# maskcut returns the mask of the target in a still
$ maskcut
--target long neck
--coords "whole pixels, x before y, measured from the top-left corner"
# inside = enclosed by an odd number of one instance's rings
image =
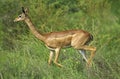
[[[39,39],[43,41],[45,40],[45,37],[34,28],[36,27],[32,24],[31,20],[27,17],[26,17],[25,21],[33,34]]]

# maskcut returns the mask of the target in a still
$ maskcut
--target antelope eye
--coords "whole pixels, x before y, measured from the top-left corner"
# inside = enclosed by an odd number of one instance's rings
[[[22,15],[18,16],[21,17],[21,16]]]

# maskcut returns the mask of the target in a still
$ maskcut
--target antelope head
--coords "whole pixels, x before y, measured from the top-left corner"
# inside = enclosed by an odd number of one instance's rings
[[[25,20],[28,13],[28,12],[27,8],[22,7],[22,14],[21,14],[16,18],[15,18],[14,22],[21,21]]]

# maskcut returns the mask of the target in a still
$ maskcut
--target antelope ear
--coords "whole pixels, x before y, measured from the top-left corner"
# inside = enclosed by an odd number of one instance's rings
[[[24,7],[22,7],[22,12],[25,13]]]
[[[23,7],[22,6],[22,11],[24,14],[28,14],[28,9]]]

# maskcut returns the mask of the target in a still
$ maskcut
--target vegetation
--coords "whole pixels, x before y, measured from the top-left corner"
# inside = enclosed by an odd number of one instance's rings
[[[120,57],[119,53],[120,49],[120,30],[120,0],[115,0],[117,1],[111,0],[0,0],[0,55],[0,79],[120,79]],[[81,29],[86,30],[93,34],[94,38],[94,39],[91,43],[91,45],[98,47],[97,48],[96,54],[94,60],[93,58],[92,66],[88,71],[85,66],[85,62],[82,62],[81,57],[75,50],[71,48],[65,49],[62,50],[59,58],[59,62],[63,64],[65,66],[62,68],[60,68],[53,64],[50,66],[48,66],[47,62],[49,54],[49,50],[45,47],[43,43],[36,38],[34,36],[29,30],[27,26],[24,22],[20,22],[16,23],[13,22],[14,18],[18,16],[21,12],[21,7],[23,6],[29,8],[29,15],[32,21],[38,30],[43,33],[55,31],[60,31],[72,29]],[[89,52],[86,53],[89,54]]]

